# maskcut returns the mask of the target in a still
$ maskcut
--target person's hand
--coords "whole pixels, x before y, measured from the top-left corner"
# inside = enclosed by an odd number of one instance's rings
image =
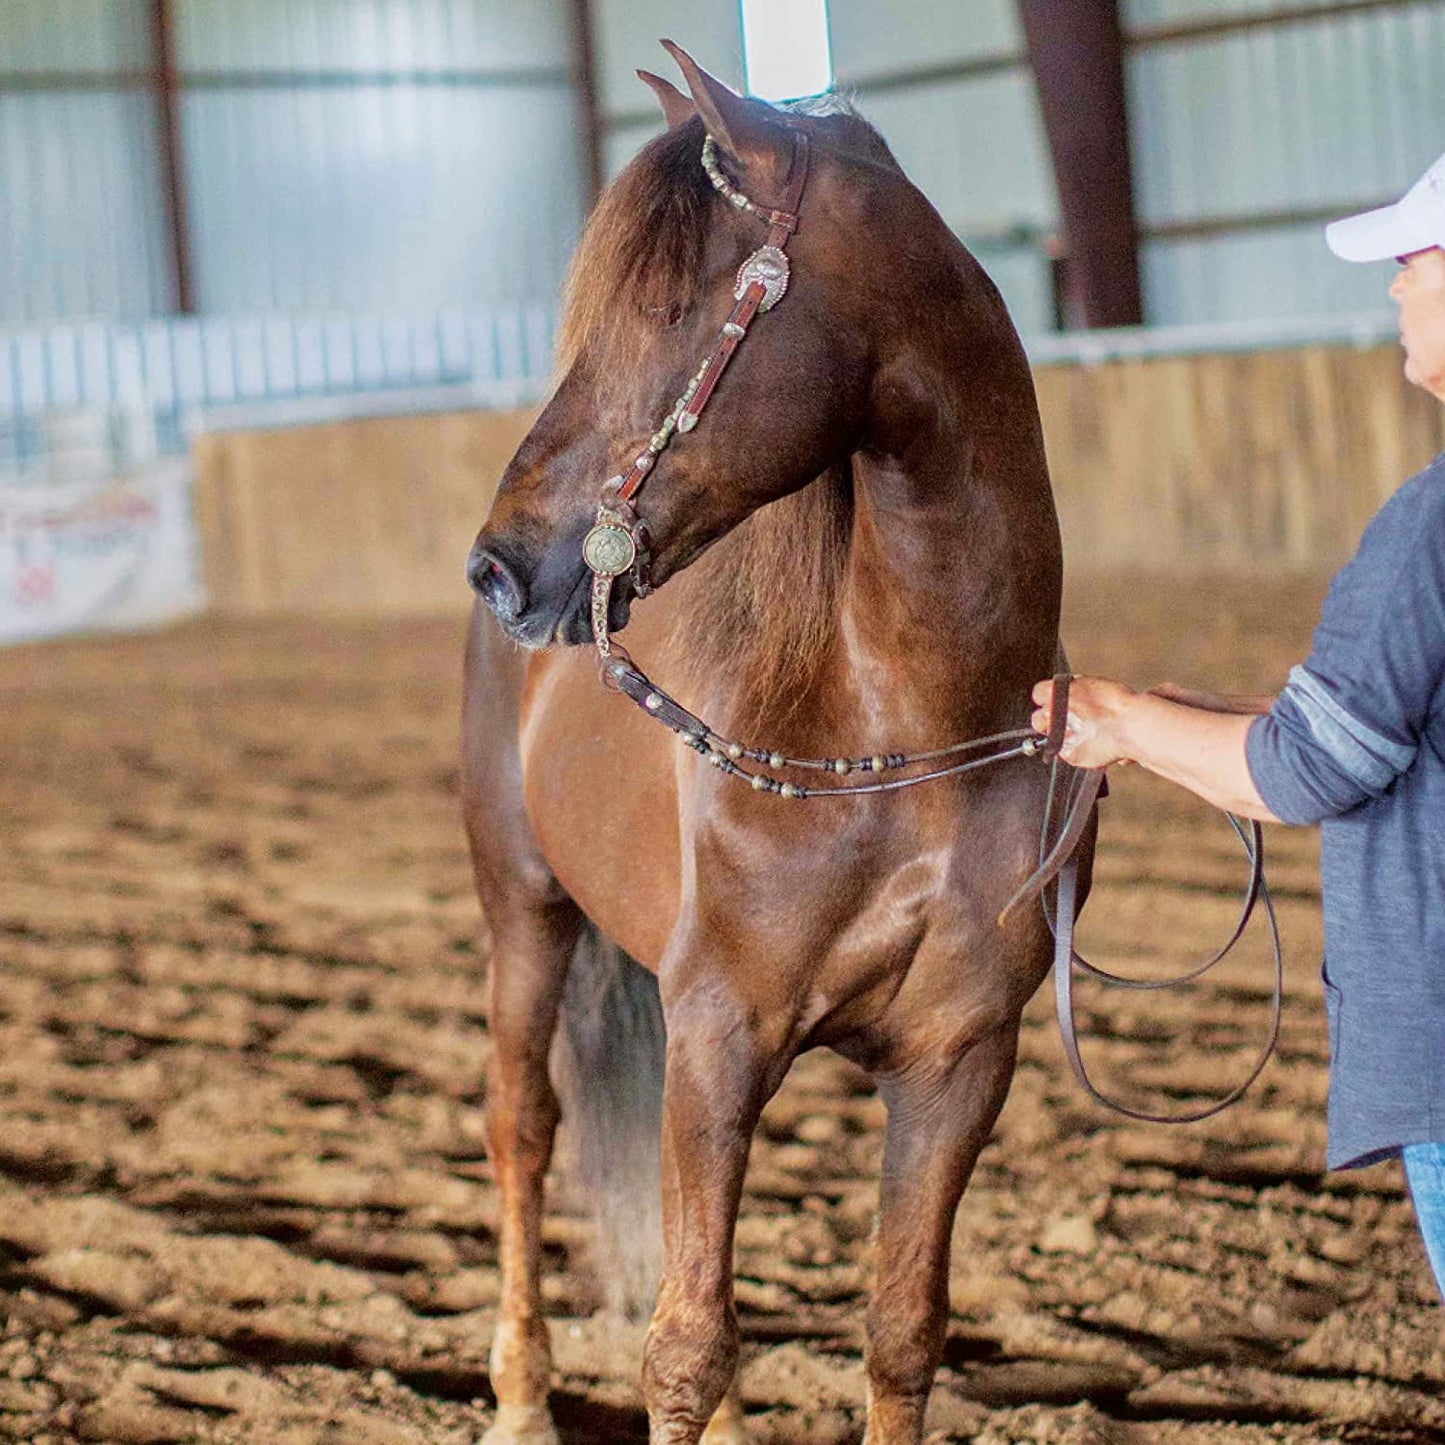
[[[1129,759],[1123,727],[1126,709],[1135,695],[1132,690],[1116,682],[1101,678],[1074,677],[1070,683],[1068,711],[1061,754],[1065,762],[1080,768],[1106,767]],[[1048,734],[1053,700],[1053,682],[1045,679],[1032,689],[1032,698],[1037,707],[1031,719],[1032,726],[1041,734]]]

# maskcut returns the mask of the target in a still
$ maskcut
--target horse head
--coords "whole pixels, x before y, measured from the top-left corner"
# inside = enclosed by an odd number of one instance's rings
[[[804,487],[860,445],[875,377],[876,320],[886,303],[888,270],[898,265],[896,222],[925,204],[906,182],[876,132],[851,114],[808,115],[739,96],[670,44],[691,96],[658,77],[638,72],[661,100],[669,128],[640,152],[600,199],[573,261],[567,284],[555,392],[505,472],[469,560],[468,578],[513,640],[531,648],[588,640],[588,573],[582,551],[607,480],[623,474],[648,443],[716,343],[733,306],[738,268],[764,244],[768,224],[721,194],[701,164],[705,138],[711,136],[726,180],[764,209],[780,207],[789,185],[797,129],[807,132],[811,157],[797,235],[790,243],[791,278],[775,313],[759,317],[698,424],[661,453],[637,505],[650,537],[650,583],[659,586],[759,508]],[[637,584],[620,576],[611,598],[610,627],[625,625]]]

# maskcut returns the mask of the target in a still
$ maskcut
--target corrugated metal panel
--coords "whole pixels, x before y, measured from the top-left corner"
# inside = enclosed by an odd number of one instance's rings
[[[146,0],[5,0],[0,6],[0,72],[11,74],[78,72],[89,75],[140,68],[148,63],[148,17]]]
[[[1175,220],[1365,202],[1400,192],[1445,146],[1445,7],[1434,3],[1247,32],[1205,41],[1139,49],[1130,56],[1129,70],[1137,200],[1143,221]]]
[[[226,407],[238,424],[285,425],[311,413],[317,400],[357,398],[355,414],[418,407],[429,389],[446,388],[454,405],[516,405],[539,398],[548,388],[556,315],[554,306],[536,304],[478,311],[452,309],[424,314],[307,314],[261,318],[170,318],[132,326],[88,322],[0,331],[0,470],[32,470],[47,450],[56,417],[88,421],[120,450],[138,442],[171,453],[183,452],[198,422]]]
[[[1014,0],[973,0],[940,6],[936,0],[891,0],[885,5],[873,0],[828,0],[835,76],[842,87],[907,69],[1023,53],[1023,42]]]
[[[860,108],[885,137],[904,169],[956,231],[964,236],[1053,227],[1058,203],[1031,75],[1024,68],[972,80],[943,82],[863,97]]]
[[[390,305],[424,307],[554,295],[580,226],[581,171],[566,5],[528,0],[189,0],[175,7],[182,87],[181,122],[199,307],[209,311]],[[155,101],[142,79],[149,60],[149,0],[5,0],[0,6],[0,69],[56,77],[56,87],[0,95],[0,321],[155,314],[170,307]],[[93,89],[94,74],[118,71],[113,89]],[[64,76],[79,73],[92,88],[65,89]]]
[[[1155,323],[1188,323],[1352,310],[1381,304],[1386,272],[1342,265],[1327,253],[1318,220],[1274,224],[1271,218],[1298,211],[1339,214],[1399,195],[1445,147],[1445,5],[1424,3],[1265,27],[1204,39],[1136,47],[1129,59],[1136,198],[1144,226],[1200,222],[1231,226],[1222,234],[1157,238],[1145,244],[1143,256],[1147,319]]]
[[[661,38],[670,38],[687,50],[705,68],[739,90],[743,83],[741,12],[738,0],[692,0],[684,7],[671,0],[594,0],[594,24],[600,105],[605,117],[634,117],[657,109],[652,95],[634,74],[637,68],[648,69],[681,83],[674,63],[658,43]]]
[[[1141,252],[1146,315],[1151,325],[1188,324],[1366,311],[1387,305],[1386,289],[1392,277],[1391,267],[1349,265],[1338,260],[1325,248],[1320,225],[1308,223],[1207,239],[1147,242]]]
[[[613,128],[607,132],[604,144],[604,171],[609,180],[615,177],[648,140],[660,133],[663,128],[660,115],[657,122]]]
[[[186,70],[302,71],[359,72],[422,70],[429,71],[526,70],[564,66],[568,55],[567,6],[533,0],[188,0],[176,9],[179,65]]]
[[[580,227],[580,159],[568,65],[567,7],[524,0],[189,0],[178,38],[185,76],[245,73],[296,79],[295,85],[207,85],[185,91],[182,112],[199,306],[207,312],[328,307],[472,305],[555,293]],[[437,83],[436,76],[460,73],[458,84]],[[353,78],[345,84],[321,82],[339,73]],[[367,75],[388,77],[385,84],[367,84]]]
[[[569,92],[547,88],[362,86],[292,91],[210,91],[187,95],[183,108],[198,295],[203,311],[237,311],[329,307],[471,305],[555,294],[582,222],[574,114]]]
[[[156,118],[148,97],[134,94],[26,94],[0,96],[0,322],[12,323],[86,316],[143,317],[163,308],[167,294],[160,196],[155,170],[146,163],[156,146]]]
[[[0,72],[12,77],[75,76],[90,85],[107,76],[118,78],[114,89],[18,90],[0,95],[0,322],[25,322],[69,316],[145,316],[163,304],[166,293],[154,112],[145,92],[119,83],[119,76],[146,65],[148,34],[144,0],[8,0],[0,9]]]
[[[902,72],[1021,56],[1024,46],[1014,0],[973,0],[968,4],[940,6],[932,0],[896,0],[883,7],[869,0],[830,0],[829,11],[835,73],[845,94],[856,85],[859,108],[883,134],[908,175],[972,249],[998,285],[1021,332],[1051,330],[1054,324],[1050,263],[1041,248],[1024,237],[1054,229],[1058,212],[1051,167],[1031,74],[1023,63],[993,73],[869,93],[868,82]]]

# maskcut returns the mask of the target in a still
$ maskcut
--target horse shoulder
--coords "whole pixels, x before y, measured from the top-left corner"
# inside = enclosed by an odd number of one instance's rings
[[[677,918],[681,884],[673,737],[623,698],[601,686],[591,651],[573,649],[538,654],[530,660],[519,715],[518,731],[523,803],[543,856],[561,884],[598,928],[639,962],[655,971]]]

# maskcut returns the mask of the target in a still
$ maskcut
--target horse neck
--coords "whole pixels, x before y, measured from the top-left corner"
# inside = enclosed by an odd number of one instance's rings
[[[980,723],[1017,722],[1031,683],[1052,669],[1057,642],[1061,581],[1061,549],[1031,377],[1010,326],[988,347],[975,347],[965,361],[944,355],[934,365],[921,353],[909,357],[912,393],[930,398],[927,417],[909,417],[907,443],[887,452],[865,450],[854,456],[854,524],[848,569],[840,598],[840,640],[854,688],[866,694],[887,691],[895,708],[911,697],[925,730],[939,712]]]

